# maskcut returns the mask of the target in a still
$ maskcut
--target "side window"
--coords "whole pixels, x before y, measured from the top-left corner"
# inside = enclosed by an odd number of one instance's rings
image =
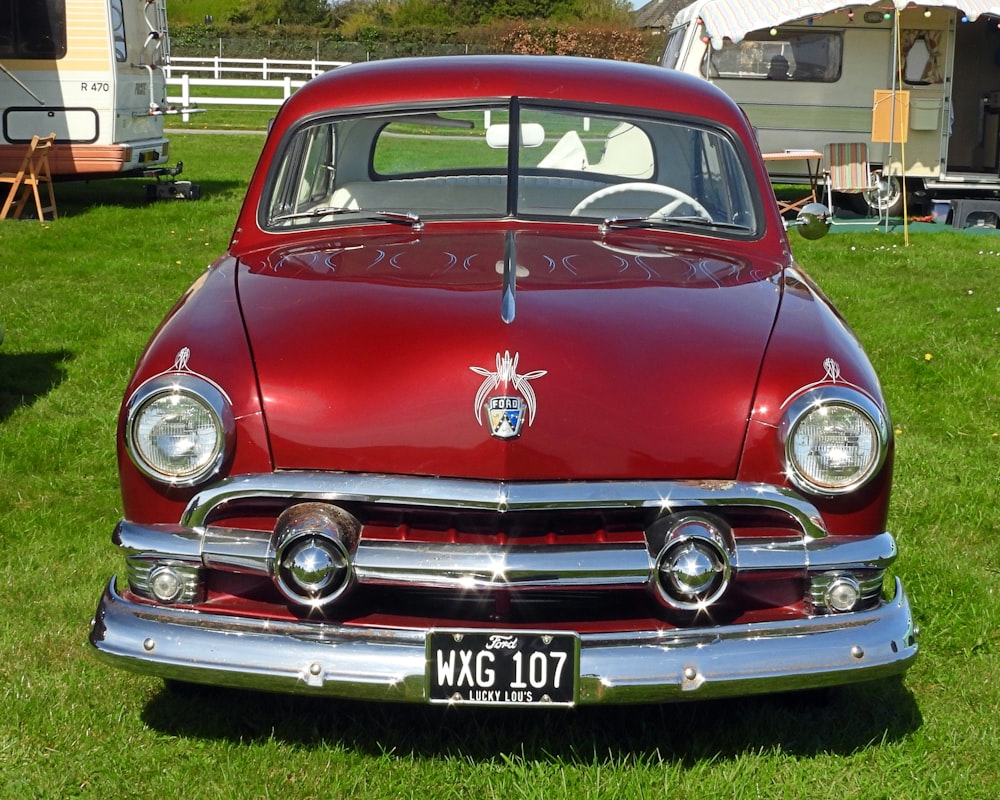
[[[274,218],[284,215],[300,213],[328,202],[332,191],[336,167],[334,159],[335,129],[333,125],[325,124],[311,127],[299,132],[289,146],[280,164],[268,216]]]
[[[117,62],[122,63],[127,62],[127,47],[125,33],[124,16],[122,4],[122,0],[111,0],[110,4],[111,20],[115,57]]]
[[[679,56],[685,33],[687,29],[688,25],[684,25],[673,28],[668,32],[666,41],[664,54],[661,60],[661,66],[672,69],[676,69]]]
[[[753,227],[752,203],[750,190],[743,170],[731,145],[721,137],[703,133],[694,138],[695,151],[698,155],[699,168],[695,170],[696,179],[694,189],[705,206],[712,210],[715,220]]]
[[[66,54],[66,21],[65,0],[0,0],[0,56],[17,59],[53,60],[63,58]]]
[[[737,44],[726,41],[722,49],[711,54],[710,65],[712,78],[812,82],[835,82],[840,79],[842,69],[843,33],[838,31],[808,31],[792,28],[777,28],[772,36],[771,32],[753,32]]]
[[[321,125],[311,129],[307,140],[304,158],[304,167],[299,186],[299,203],[311,204],[328,200],[335,172],[334,155],[334,129],[332,125]]]

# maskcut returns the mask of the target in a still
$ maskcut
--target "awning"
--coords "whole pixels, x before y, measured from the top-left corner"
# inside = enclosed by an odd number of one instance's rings
[[[737,43],[749,32],[801,19],[822,15],[836,10],[863,7],[862,3],[846,3],[842,0],[741,0],[710,0],[700,9],[699,14],[715,49],[720,49],[725,38]],[[960,9],[973,21],[983,14],[1000,16],[1000,0],[923,0],[918,3],[912,3],[908,0],[892,0],[895,6],[901,10],[909,6],[920,7],[944,7]]]

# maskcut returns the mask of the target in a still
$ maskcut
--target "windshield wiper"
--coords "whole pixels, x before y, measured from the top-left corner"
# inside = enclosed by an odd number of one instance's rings
[[[374,216],[392,222],[397,222],[409,225],[415,231],[422,231],[424,224],[419,215],[414,212],[399,212],[384,210],[372,212]]]
[[[270,218],[269,222],[274,223],[299,219],[311,218],[349,213],[357,213],[361,209],[344,207],[322,206],[306,211],[298,212],[280,215]]]
[[[652,228],[675,224],[694,225],[705,227],[721,228],[733,230],[747,230],[746,226],[712,220],[699,216],[677,216],[619,217],[604,218],[599,228],[602,233],[615,229],[642,228]]]
[[[307,219],[353,213],[363,215],[368,219],[376,219],[407,224],[416,231],[422,230],[423,223],[418,214],[411,212],[400,212],[384,210],[368,211],[358,208],[331,206],[323,206],[305,211],[286,214],[273,217],[268,221],[272,224],[299,219]]]

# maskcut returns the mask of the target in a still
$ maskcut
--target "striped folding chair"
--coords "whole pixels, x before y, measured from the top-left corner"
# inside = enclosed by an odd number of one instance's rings
[[[869,165],[867,144],[859,142],[850,143],[832,143],[825,146],[823,153],[824,175],[827,203],[832,219],[834,215],[833,193],[860,194],[878,189],[878,174],[872,172]]]

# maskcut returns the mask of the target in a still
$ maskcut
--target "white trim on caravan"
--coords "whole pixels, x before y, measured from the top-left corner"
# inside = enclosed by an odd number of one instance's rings
[[[14,169],[34,135],[56,134],[56,143],[48,160],[53,176],[86,177],[141,174],[167,162],[169,146],[163,130],[163,114],[168,112],[162,62],[168,57],[165,0],[9,0],[0,5],[0,169]]]
[[[925,0],[915,3],[899,0],[869,5],[850,4],[837,0],[699,0],[678,12],[668,34],[662,65],[701,76],[722,88],[741,105],[757,130],[762,151],[819,150],[834,142],[867,142],[873,168],[883,176],[879,190],[862,195],[869,208],[896,213],[903,206],[899,177],[905,174],[907,191],[974,195],[1000,188],[1000,0]],[[803,178],[785,169],[771,176],[777,182]]]

